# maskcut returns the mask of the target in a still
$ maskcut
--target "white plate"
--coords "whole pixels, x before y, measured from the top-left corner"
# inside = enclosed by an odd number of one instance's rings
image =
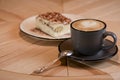
[[[35,24],[35,20],[36,16],[31,16],[33,17],[30,17],[21,22],[20,26],[20,30],[25,33],[33,37],[34,37],[44,40],[62,40],[70,38],[72,36],[70,34],[61,36],[62,37],[56,38],[49,36],[51,35],[46,34],[43,32],[39,30],[37,30],[35,29],[36,25]],[[73,21],[79,19],[83,18],[82,17],[78,15],[70,14],[62,14],[65,16],[69,18]]]

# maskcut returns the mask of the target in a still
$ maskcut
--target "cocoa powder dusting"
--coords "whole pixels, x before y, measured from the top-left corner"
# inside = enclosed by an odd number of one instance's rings
[[[65,24],[69,24],[71,21],[72,20],[64,16],[58,12],[46,12],[48,13],[41,14],[36,18],[40,17],[44,19],[48,20],[52,22],[56,22]]]
[[[32,30],[31,28],[31,31],[36,33],[44,35],[49,35],[45,33],[44,32],[37,28],[33,28]]]

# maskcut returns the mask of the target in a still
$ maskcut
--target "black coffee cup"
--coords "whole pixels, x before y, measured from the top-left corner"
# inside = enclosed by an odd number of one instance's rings
[[[116,44],[117,39],[116,35],[112,32],[108,31],[106,31],[106,23],[100,20],[92,19],[78,19],[80,20],[73,21],[71,24],[71,35],[73,50],[75,55],[82,55],[89,56],[97,54],[97,52],[101,50],[102,49],[109,49],[113,48]],[[83,22],[81,23],[81,20],[82,22],[83,20],[86,27],[86,25],[90,27],[89,24],[92,26],[98,25],[96,26],[102,26],[102,27],[98,29],[93,27],[93,28],[86,30],[87,28],[84,30],[84,28],[82,29],[78,29],[79,26],[83,26],[82,24]],[[113,44],[108,46],[104,46],[104,41],[107,36],[111,36],[113,39]],[[84,22],[87,21],[93,21],[93,23],[88,22]],[[76,27],[77,25],[77,29]]]

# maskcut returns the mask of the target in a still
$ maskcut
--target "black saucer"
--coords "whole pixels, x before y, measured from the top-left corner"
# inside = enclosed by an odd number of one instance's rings
[[[97,52],[97,54],[90,56],[76,55],[78,56],[74,55],[71,55],[69,58],[73,60],[84,61],[99,61],[111,58],[112,57],[117,53],[118,49],[117,45],[111,49],[107,50],[102,50],[101,48],[101,50]],[[73,52],[71,41],[71,39],[68,39],[64,41],[59,44],[58,48],[60,52],[66,50],[72,50]],[[104,42],[104,45],[107,46],[112,44],[114,42],[110,42],[112,41],[106,39]]]

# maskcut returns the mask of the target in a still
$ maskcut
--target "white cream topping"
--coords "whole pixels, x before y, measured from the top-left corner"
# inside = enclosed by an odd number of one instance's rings
[[[82,21],[81,24],[82,24],[84,28],[92,27],[96,27],[97,24],[98,26],[98,23],[94,21]]]

